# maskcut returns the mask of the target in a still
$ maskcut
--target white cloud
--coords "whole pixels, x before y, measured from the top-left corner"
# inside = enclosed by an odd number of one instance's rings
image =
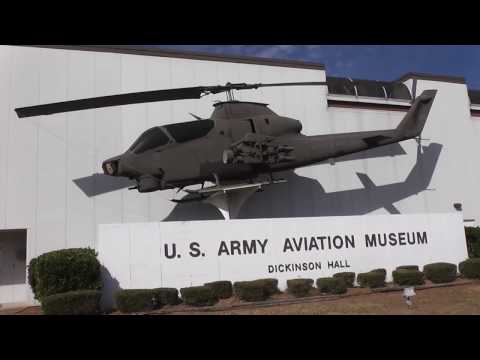
[[[290,54],[295,51],[295,46],[289,45],[244,45],[240,46],[232,46],[227,49],[232,50],[238,53],[242,53],[248,55],[254,56],[271,58],[276,57],[288,56]]]

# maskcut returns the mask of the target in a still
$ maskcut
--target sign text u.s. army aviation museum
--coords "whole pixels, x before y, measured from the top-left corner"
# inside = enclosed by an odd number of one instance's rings
[[[122,289],[166,287],[178,288],[199,285],[209,281],[222,280],[239,281],[263,278],[277,278],[281,289],[286,287],[286,280],[296,278],[315,278],[329,276],[342,271],[364,272],[377,268],[386,268],[389,277],[397,265],[420,265],[440,261],[458,264],[467,257],[462,216],[458,213],[440,214],[351,216],[345,217],[199,221],[100,225],[97,246],[100,260],[109,273],[107,281],[114,279]]]

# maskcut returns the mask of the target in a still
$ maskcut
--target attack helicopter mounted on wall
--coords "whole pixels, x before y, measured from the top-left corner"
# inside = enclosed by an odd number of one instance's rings
[[[365,150],[419,137],[422,131],[436,95],[436,90],[425,90],[415,101],[396,129],[311,136],[302,135],[302,123],[298,120],[278,115],[265,104],[259,103],[235,101],[233,91],[284,86],[326,86],[327,82],[300,82],[293,83],[259,84],[231,83],[221,86],[203,86],[131,93],[55,103],[15,109],[19,118],[124,105],[187,99],[196,99],[212,94],[227,93],[227,101],[216,103],[211,117],[205,120],[195,116],[196,121],[154,127],[144,132],[125,153],[104,161],[102,167],[105,175],[128,178],[136,181],[135,189],[142,193],[175,188],[182,189],[190,195],[188,199],[172,201],[180,202],[205,200],[216,195],[245,190],[256,191],[267,185],[285,182],[281,179],[274,179],[274,173],[306,166]],[[184,188],[202,183],[199,190],[189,190]],[[259,175],[269,175],[268,180],[258,181]],[[204,186],[207,181],[216,184],[209,187]]]

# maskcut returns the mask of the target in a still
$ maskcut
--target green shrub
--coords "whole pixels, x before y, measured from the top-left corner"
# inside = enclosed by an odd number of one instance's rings
[[[395,269],[398,270],[415,270],[419,271],[419,266],[415,265],[402,265],[404,266],[399,266]]]
[[[194,287],[182,288],[180,291],[183,300],[185,304],[195,306],[210,306],[215,304],[219,300],[215,295],[214,291],[210,288],[206,286],[196,286]]]
[[[29,264],[27,268],[28,270],[28,275],[27,273],[28,278],[28,282],[34,294],[36,299],[38,300],[36,286],[37,288],[37,284],[36,280],[38,276],[37,272],[37,268],[38,258],[35,258],[31,259]]]
[[[410,269],[399,269],[392,272],[392,276],[393,274],[393,279],[395,284],[402,286],[407,286],[424,285],[424,274],[418,270]]]
[[[342,294],[346,292],[347,292],[347,286],[342,278],[326,277],[328,278],[318,278],[316,282],[318,290],[323,293],[334,294]]]
[[[233,293],[232,284],[230,281],[215,281],[217,282],[212,282],[204,284],[206,286],[210,288],[218,299],[226,299],[232,297]]]
[[[355,286],[354,285],[355,277],[356,277],[354,272],[341,272],[333,275],[334,278],[339,278],[343,279],[346,285],[351,288]]]
[[[31,260],[29,266],[29,271],[28,280],[36,299],[41,301],[45,297],[56,294],[79,290],[97,290],[101,289],[102,283],[101,277],[100,264],[97,259],[97,253],[92,249],[65,249],[46,253]]]
[[[478,227],[465,227],[465,233],[469,257],[480,257],[480,228]]]
[[[376,272],[372,272],[362,273],[358,274],[357,279],[358,282],[361,287],[375,288],[384,287],[385,285],[385,279],[386,277],[384,273],[379,271],[374,271]]]
[[[145,312],[154,310],[166,305],[176,305],[181,302],[178,296],[178,290],[173,288],[158,288],[154,289],[142,289],[120,290],[115,295],[117,309],[125,313]]]
[[[428,264],[424,266],[423,271],[426,278],[434,283],[447,283],[451,282],[455,280],[457,276],[457,267],[455,264],[445,263],[431,263],[433,264]]]
[[[101,292],[94,290],[79,290],[81,291],[76,291],[57,294],[49,296],[44,298],[41,305],[43,314],[48,315],[94,315],[100,313],[100,306]]]
[[[471,257],[480,257],[480,240],[477,240],[477,241],[471,244]]]
[[[480,241],[480,227],[465,227],[465,234],[467,241],[476,242],[476,241]]]
[[[156,290],[152,289],[135,289],[131,290],[122,290],[118,291],[115,295],[115,299],[116,305],[118,310],[124,313],[130,313],[145,312],[154,310],[162,306],[161,305],[158,300]]]
[[[471,258],[464,261],[459,264],[459,270],[462,275],[466,278],[471,279],[479,279],[480,277],[480,258]]]
[[[308,296],[313,287],[314,280],[312,279],[294,279],[290,280],[287,280],[287,291],[291,294],[296,297],[303,297]]]
[[[160,306],[167,305],[176,305],[182,302],[179,298],[178,294],[178,290],[174,288],[155,288],[157,289],[153,289],[157,302]]]
[[[249,281],[235,282],[233,286],[234,293],[239,299],[250,302],[263,301],[269,298],[271,289],[267,289],[264,282],[256,280],[257,281]]]
[[[259,279],[257,280],[253,280],[256,282],[262,286],[263,286],[265,290],[269,296],[276,294],[280,292],[278,288],[278,280],[276,279]]]
[[[385,270],[387,269],[382,268],[376,269],[375,269],[369,272],[375,272],[383,274],[384,277],[386,278],[387,271]]]

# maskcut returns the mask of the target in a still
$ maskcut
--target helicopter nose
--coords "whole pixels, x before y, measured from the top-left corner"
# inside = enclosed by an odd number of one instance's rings
[[[297,120],[297,132],[299,133],[303,130],[303,126],[301,122]]]
[[[120,157],[118,156],[104,161],[102,165],[102,168],[105,175],[114,176],[120,176]]]

